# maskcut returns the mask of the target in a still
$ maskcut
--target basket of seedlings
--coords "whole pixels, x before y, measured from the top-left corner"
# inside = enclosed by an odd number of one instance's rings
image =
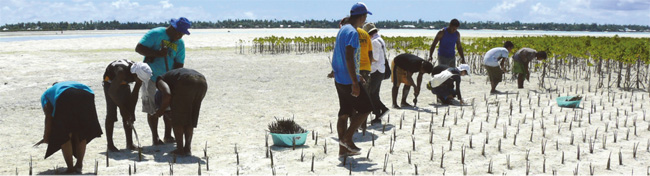
[[[582,100],[582,97],[580,96],[562,96],[564,97],[559,97],[556,99],[558,106],[562,107],[573,108],[579,108],[579,106]]]
[[[292,119],[276,119],[277,120],[269,124],[269,130],[273,140],[274,145],[279,146],[291,147],[294,146],[300,146],[305,144],[307,138],[308,132],[301,127]]]

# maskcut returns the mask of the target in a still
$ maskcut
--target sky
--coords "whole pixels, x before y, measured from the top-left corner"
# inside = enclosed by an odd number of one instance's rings
[[[58,22],[62,21],[73,22],[94,21],[147,22],[161,22],[182,16],[194,21],[213,21],[229,19],[268,19],[287,20],[324,19],[328,20],[339,19],[349,14],[349,9],[359,0],[0,0],[0,24],[12,24],[22,22]],[[374,15],[368,16],[367,21],[373,22],[384,20],[407,20],[412,21],[420,19],[427,21],[447,21],[456,18],[462,21],[473,22],[480,21],[537,23],[542,22],[569,23],[581,23],[650,25],[650,0],[367,0],[363,1]]]

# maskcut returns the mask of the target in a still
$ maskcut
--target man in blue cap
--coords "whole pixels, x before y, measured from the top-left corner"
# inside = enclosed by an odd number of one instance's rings
[[[364,81],[360,75],[359,69],[360,65],[360,48],[359,35],[356,29],[362,26],[365,22],[367,14],[372,14],[363,3],[357,3],[350,9],[350,17],[347,23],[342,26],[337,35],[332,62],[336,88],[339,100],[340,107],[338,115],[337,129],[339,140],[339,156],[358,155],[361,149],[355,145],[352,139],[353,135],[362,123],[365,123],[367,117],[372,110],[372,105],[369,96],[365,90],[360,87]],[[348,117],[351,121],[350,126],[347,126]]]
[[[156,112],[155,99],[156,87],[155,83],[157,78],[167,72],[174,69],[184,67],[185,52],[184,43],[181,38],[186,34],[191,35],[188,30],[191,26],[191,22],[186,17],[181,17],[178,19],[171,19],[169,27],[159,27],[152,29],[146,33],[136,46],[135,51],[144,56],[144,62],[150,65],[153,74],[148,82],[142,84],[142,104],[143,106],[142,111],[148,114],[148,123],[152,132],[153,144],[158,145],[163,144],[159,137],[157,132],[158,118],[151,116]],[[164,138],[165,142],[174,142],[174,139],[171,135],[171,125],[168,116],[163,117],[165,128],[165,133]]]

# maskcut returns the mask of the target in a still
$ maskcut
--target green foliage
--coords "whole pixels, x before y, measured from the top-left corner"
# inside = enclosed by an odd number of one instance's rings
[[[489,50],[495,47],[502,47],[505,41],[512,41],[515,45],[511,54],[524,47],[534,49],[538,51],[546,51],[549,58],[555,58],[560,59],[563,63],[568,63],[567,57],[613,60],[628,63],[635,63],[639,61],[646,63],[650,63],[650,38],[634,38],[614,36],[615,37],[569,36],[524,36],[520,37],[503,37],[469,38],[463,39],[463,47],[466,54],[484,55]],[[290,49],[287,52],[329,52],[333,49],[335,41],[335,37],[318,37],[320,36],[287,38],[274,36],[256,38],[253,41],[256,52],[266,53],[264,52],[277,53],[282,47]],[[394,50],[398,53],[412,53],[417,50],[422,51],[428,51],[434,38],[422,37],[382,36],[386,44],[386,48]],[[592,62],[587,65],[593,66]]]
[[[276,117],[276,121],[271,123],[268,127],[270,132],[272,133],[283,134],[296,134],[305,133],[306,131],[301,127],[297,124],[296,124],[294,120],[290,119],[277,119]]]
[[[511,41],[516,45],[511,54],[524,47],[531,48],[541,51],[546,51],[549,58],[554,58],[563,59],[568,57],[600,59],[613,60],[628,63],[634,63],[638,60],[646,63],[650,63],[649,52],[650,44],[650,38],[634,38],[614,36],[615,37],[602,37],[582,36],[578,37],[566,36],[528,36],[524,37],[501,37],[479,38],[473,38],[469,39],[463,43],[464,47],[466,53],[485,53],[490,49],[496,47],[501,47],[505,41]],[[591,66],[594,65],[590,63],[587,65]],[[566,64],[569,60],[564,60]]]

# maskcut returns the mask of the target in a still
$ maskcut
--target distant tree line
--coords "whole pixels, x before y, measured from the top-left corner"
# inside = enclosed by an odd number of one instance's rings
[[[462,22],[459,29],[483,29],[506,30],[546,30],[569,31],[650,31],[650,26],[633,25],[598,24],[572,23],[522,23],[518,21],[505,23],[489,21],[486,22],[480,21],[478,22]],[[113,20],[114,21],[95,21],[73,22],[33,22],[10,24],[6,24],[0,27],[0,31],[23,31],[36,30],[51,31],[74,30],[104,30],[127,29],[148,29],[156,27],[169,25],[168,22],[121,22]],[[243,19],[229,20],[211,21],[193,21],[192,28],[197,29],[232,28],[338,28],[339,19],[327,20],[305,20],[301,21],[283,20],[255,20]],[[376,22],[377,27],[394,29],[401,28],[432,29],[439,29],[448,25],[448,21],[422,21],[424,20],[410,21],[387,20]]]

